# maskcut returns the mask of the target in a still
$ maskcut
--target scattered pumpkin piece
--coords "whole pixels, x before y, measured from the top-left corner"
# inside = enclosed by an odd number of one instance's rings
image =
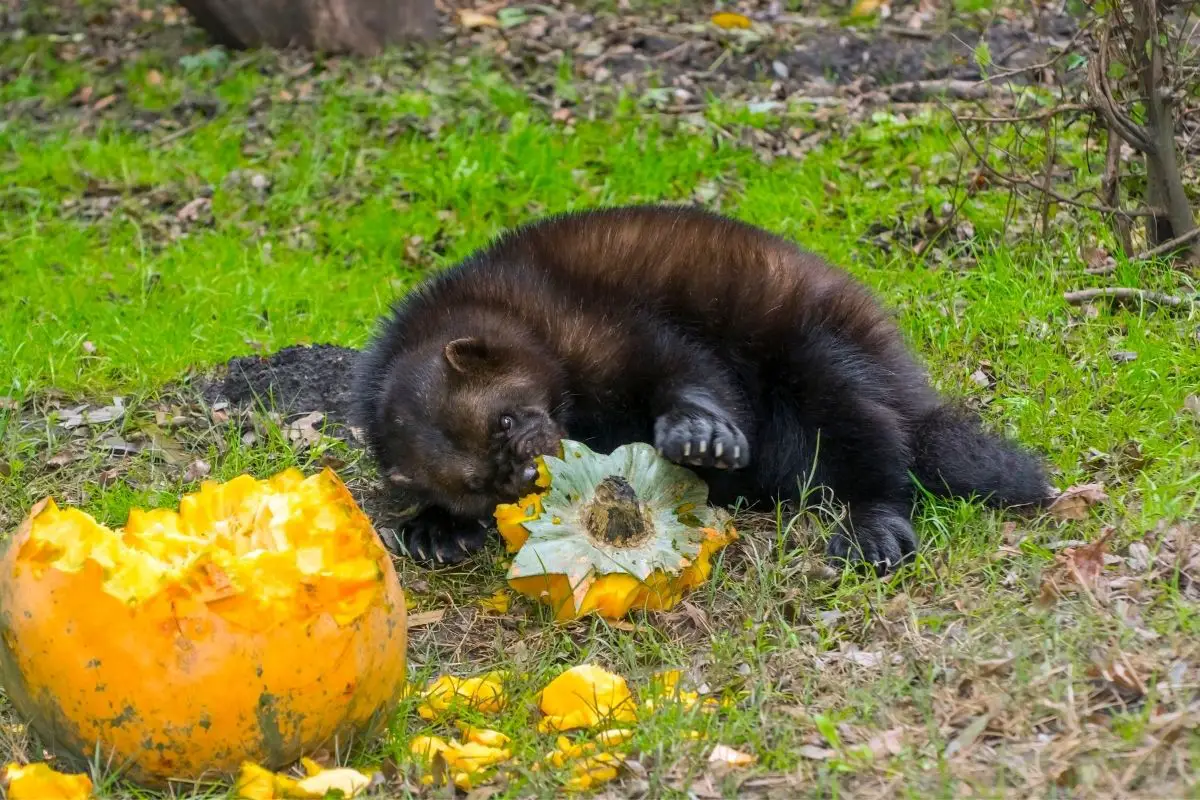
[[[9,800],[46,800],[51,797],[60,800],[85,800],[92,796],[93,785],[87,774],[66,774],[56,771],[43,761],[26,765],[10,763],[5,767],[4,782]]]
[[[553,680],[542,690],[539,707],[545,716],[539,722],[538,731],[545,732],[594,727],[602,722],[636,722],[636,706],[625,679],[600,667],[588,664],[581,664],[568,669]]]
[[[511,751],[506,748],[490,746],[474,741],[461,742],[433,736],[417,736],[410,743],[410,752],[421,760],[424,773],[421,780],[424,785],[434,785],[437,781],[434,768],[435,760],[440,756],[444,762],[453,782],[457,788],[467,791],[491,780],[495,774],[494,767],[511,758]]]
[[[650,711],[656,710],[669,703],[677,703],[683,705],[685,709],[690,710],[700,701],[699,692],[682,690],[678,685],[682,675],[681,670],[665,670],[657,673],[652,677],[649,694],[643,701],[643,706]]]
[[[751,765],[757,760],[755,756],[737,750],[723,744],[719,744],[715,746],[708,759],[710,763],[719,763],[734,767],[743,767]]]
[[[297,782],[297,788],[304,793],[302,797],[323,798],[332,791],[340,791],[344,798],[351,798],[364,791],[370,784],[371,778],[355,769],[343,767],[326,769],[310,759],[304,757],[301,762],[307,774],[305,778],[301,779]]]
[[[431,720],[448,710],[458,707],[465,707],[488,713],[500,711],[506,705],[506,698],[502,684],[503,674],[493,672],[478,677],[462,678],[450,675],[439,676],[432,681],[423,692],[424,701],[418,709],[419,716],[427,720]]]
[[[485,611],[502,614],[507,613],[510,607],[511,597],[507,592],[502,589],[495,592],[491,597],[483,599],[479,604],[481,609]]]
[[[596,738],[603,746],[611,748],[620,746],[633,738],[635,732],[631,729],[625,728],[616,728],[603,731],[597,734]]]
[[[459,728],[463,740],[491,747],[500,748],[507,747],[511,740],[508,736],[498,731],[476,727],[464,722],[460,721],[456,723]]]
[[[720,12],[712,15],[711,22],[721,28],[726,29],[749,29],[752,24],[750,19],[744,15],[732,12]]]
[[[564,790],[576,792],[589,791],[616,778],[624,761],[624,756],[614,752],[601,752],[587,757],[573,765],[571,776],[564,784]]]

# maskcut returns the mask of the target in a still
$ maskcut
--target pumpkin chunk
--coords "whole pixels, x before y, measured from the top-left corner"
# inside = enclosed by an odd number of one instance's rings
[[[508,573],[509,585],[518,592],[551,605],[557,620],[566,621],[594,612],[611,619],[622,617],[632,609],[665,610],[677,604],[684,594],[710,578],[712,556],[738,536],[726,512],[707,506],[707,486],[695,474],[660,457],[649,444],[639,443],[622,446],[608,455],[597,454],[578,442],[563,440],[562,457],[544,456],[538,460],[549,479],[547,490],[495,508],[498,529],[515,556]]]

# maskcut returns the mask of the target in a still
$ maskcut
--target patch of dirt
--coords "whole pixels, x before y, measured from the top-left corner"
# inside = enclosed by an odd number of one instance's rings
[[[815,4],[799,13],[781,11],[779,2],[742,2],[736,8],[753,23],[750,29],[724,30],[710,23],[711,4],[685,2],[671,7],[604,9],[599,2],[570,3],[553,0],[538,4],[507,3],[506,27],[464,27],[452,12],[441,11],[440,35],[424,48],[413,48],[364,62],[384,84],[394,66],[420,81],[431,66],[485,58],[512,83],[522,85],[532,100],[551,109],[585,109],[610,105],[621,91],[634,90],[646,105],[675,111],[701,105],[708,95],[762,101],[881,93],[880,100],[927,100],[942,88],[909,85],[940,81],[977,82],[982,74],[975,53],[985,43],[992,73],[1014,73],[1013,80],[1051,81],[1060,77],[1035,68],[1074,36],[1079,24],[1072,15],[1047,8],[1031,15],[1003,9],[991,16],[962,14],[915,0],[892,3],[886,20],[869,26],[847,26],[835,17],[805,15],[821,11]],[[145,109],[130,101],[130,85],[109,66],[137,59],[140,52],[158,52],[187,71],[221,72],[234,62],[254,58],[263,72],[281,77],[287,88],[273,87],[262,104],[316,101],[324,89],[324,75],[361,62],[292,52],[224,53],[176,8],[144,9],[127,0],[109,0],[83,14],[76,8],[31,7],[10,17],[5,27],[21,36],[51,34],[54,58],[87,66],[96,79],[68,103],[56,105],[44,97],[19,99],[4,106],[5,118],[30,117],[43,122],[65,114],[78,116],[84,133],[103,118],[122,121],[136,132],[173,137],[219,114],[220,101],[212,97],[187,97],[166,111]],[[16,61],[0,65],[0,82],[39,67]],[[560,64],[570,64],[578,85],[566,90],[561,86]],[[497,3],[484,7],[495,14]]]
[[[349,425],[352,412],[351,377],[358,351],[332,345],[296,346],[288,347],[267,356],[254,355],[234,358],[220,371],[224,374],[203,388],[202,393],[208,402],[227,402],[242,408],[261,406],[285,415],[318,411],[323,412],[328,422],[343,426]]]

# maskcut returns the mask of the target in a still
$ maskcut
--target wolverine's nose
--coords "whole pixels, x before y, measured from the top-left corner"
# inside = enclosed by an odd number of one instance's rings
[[[522,472],[522,480],[527,484],[532,483],[537,478],[538,472],[536,465],[531,464],[531,465],[526,466]]]

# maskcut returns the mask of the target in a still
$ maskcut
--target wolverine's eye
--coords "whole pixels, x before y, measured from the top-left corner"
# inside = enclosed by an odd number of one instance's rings
[[[478,492],[485,488],[485,482],[483,478],[475,476],[472,476],[465,479],[464,484],[469,491]]]
[[[500,416],[499,421],[500,428],[504,431],[508,431],[512,428],[514,421],[512,416],[506,414]]]

